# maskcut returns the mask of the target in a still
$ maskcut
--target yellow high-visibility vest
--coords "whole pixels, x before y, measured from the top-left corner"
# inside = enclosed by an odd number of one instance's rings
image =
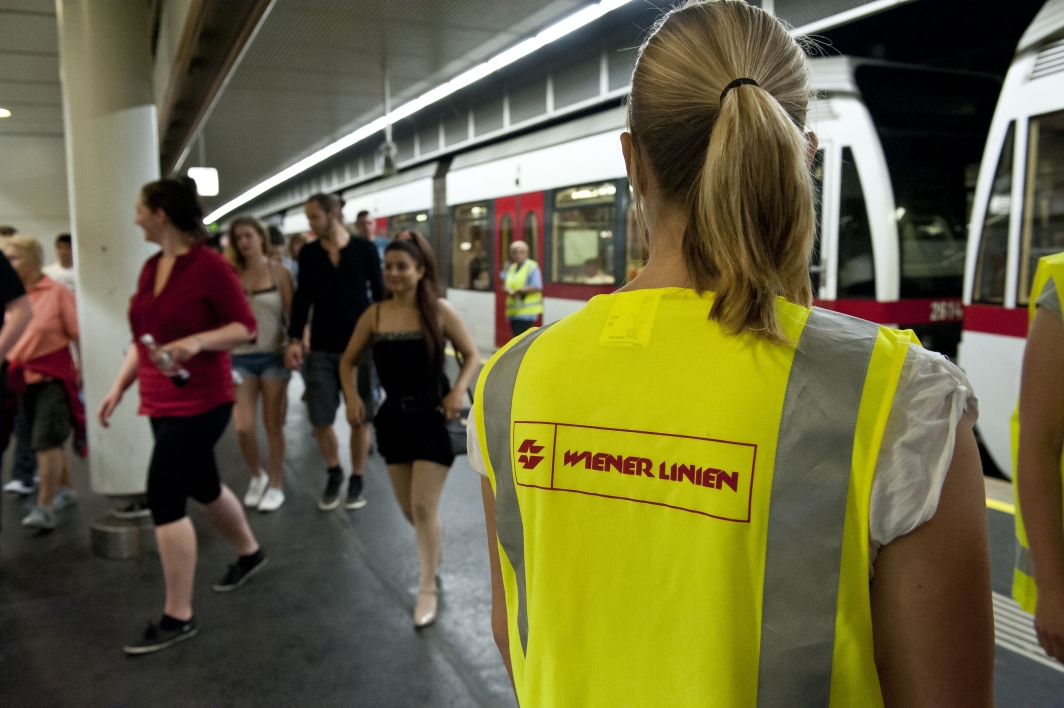
[[[1019,403],[1018,401],[1011,420],[1013,480],[1015,499],[1015,527],[1017,542],[1017,548],[1012,591],[1013,597],[1024,611],[1034,614],[1037,603],[1037,589],[1027,535],[1022,519],[1017,480],[1019,474],[1018,459],[1020,426],[1019,417]],[[1064,303],[1064,253],[1059,253],[1039,259],[1028,303],[1029,322],[1033,320],[1036,312],[1036,301],[1052,278],[1058,297]],[[1061,469],[1064,477],[1064,456],[1062,456]]]
[[[796,346],[771,344],[751,335],[729,335],[708,317],[713,295],[672,288],[599,295],[578,312],[513,340],[493,356],[479,379],[475,400],[478,437],[495,498],[496,523],[509,629],[509,650],[519,703],[525,706],[702,706],[726,708],[884,705],[874,659],[868,573],[870,496],[878,452],[907,350],[915,336],[831,312],[777,300],[781,327]]]
[[[542,314],[543,310],[542,292],[534,292],[523,296],[517,296],[507,295],[506,302],[506,317],[511,318],[521,316],[537,316]],[[515,290],[526,286],[529,277],[534,269],[538,268],[538,264],[531,259],[526,259],[519,268],[516,264],[511,263],[507,270],[505,281],[506,289]]]

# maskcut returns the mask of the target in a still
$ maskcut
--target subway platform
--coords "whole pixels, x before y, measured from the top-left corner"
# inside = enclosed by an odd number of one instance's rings
[[[445,528],[440,615],[436,625],[416,632],[411,624],[418,576],[413,532],[395,502],[382,457],[371,455],[366,473],[367,508],[357,511],[319,512],[316,501],[325,483],[324,464],[310,435],[299,377],[292,377],[286,431],[285,505],[272,514],[249,513],[250,524],[269,555],[269,565],[238,591],[220,594],[210,588],[234,559],[233,552],[193,502],[188,505],[200,542],[194,604],[201,629],[197,637],[156,654],[127,658],[121,647],[161,613],[164,583],[158,557],[153,552],[133,561],[109,561],[92,555],[88,524],[108,507],[89,493],[87,473],[79,460],[72,471],[82,502],[61,514],[55,532],[38,537],[18,525],[28,503],[4,494],[0,558],[0,705],[9,708],[85,706],[231,706],[502,707],[516,705],[490,630],[490,582],[479,478],[463,456],[456,460],[441,500],[441,517]],[[242,497],[248,478],[231,425],[216,448],[223,479]],[[336,433],[346,442],[349,428],[341,422]],[[342,464],[350,470],[349,456],[341,444]],[[122,405],[135,405],[132,391]]]
[[[324,482],[324,466],[311,437],[298,376],[291,383],[287,425],[286,503],[274,514],[249,513],[250,523],[270,556],[269,566],[239,591],[218,595],[209,587],[233,560],[232,551],[193,504],[188,505],[200,539],[195,604],[202,631],[198,637],[156,654],[128,659],[120,648],[161,611],[163,584],[158,558],[152,553],[133,561],[108,561],[91,555],[88,524],[107,506],[89,493],[86,470],[78,460],[72,472],[83,501],[61,515],[61,525],[52,533],[36,537],[17,524],[29,502],[5,494],[0,542],[0,707],[116,706],[248,706],[499,707],[516,705],[490,631],[490,589],[479,480],[464,457],[457,458],[440,503],[445,532],[440,616],[436,625],[416,633],[411,624],[418,572],[412,531],[395,504],[382,458],[371,456],[366,473],[367,507],[357,512],[320,512],[315,504]],[[1013,551],[1010,490],[1006,483],[987,481],[996,630],[995,691],[998,708],[1050,708],[1064,706],[1064,667],[1047,658],[1037,645],[1030,619],[1009,600]],[[216,448],[224,480],[242,496],[247,481],[244,466],[231,428]],[[340,420],[337,433],[346,441],[347,425]]]

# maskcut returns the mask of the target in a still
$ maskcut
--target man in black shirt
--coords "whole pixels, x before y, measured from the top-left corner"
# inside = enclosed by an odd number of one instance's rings
[[[338,216],[342,203],[336,195],[315,194],[303,205],[308,221],[319,239],[304,246],[299,255],[299,283],[294,297],[286,360],[289,368],[298,369],[304,364],[305,398],[315,439],[327,465],[328,481],[318,507],[324,511],[339,506],[339,492],[343,479],[338,453],[338,443],[333,427],[342,389],[339,376],[339,361],[358,319],[370,304],[369,294],[375,302],[383,298],[383,285],[379,257],[373,243],[350,236]],[[362,492],[362,475],[370,444],[369,428],[364,424],[352,428],[350,442],[353,469],[349,484],[346,509],[359,509],[367,504]],[[359,390],[369,416],[373,410],[367,361],[359,361]],[[304,351],[301,337],[313,305],[310,352]]]

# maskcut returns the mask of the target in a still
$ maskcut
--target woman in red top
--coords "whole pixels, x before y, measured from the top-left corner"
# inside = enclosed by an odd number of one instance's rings
[[[255,338],[255,320],[233,267],[220,255],[203,246],[202,212],[192,180],[165,179],[143,186],[136,208],[136,223],[144,230],[147,240],[161,245],[161,252],[146,262],[130,305],[129,316],[134,340],[110,392],[102,399],[97,416],[104,427],[126,389],[138,378],[141,398],[140,413],[151,417],[155,443],[148,473],[147,496],[153,518],[166,587],[165,609],[160,623],[150,623],[143,635],[124,649],[131,655],[161,650],[198,632],[192,609],[193,582],[196,560],[196,533],[184,510],[188,496],[203,504],[208,517],[235,547],[240,557],[214,589],[220,592],[236,589],[267,560],[250,528],[239,499],[219,479],[213,448],[229,421],[235,396],[228,350]]]

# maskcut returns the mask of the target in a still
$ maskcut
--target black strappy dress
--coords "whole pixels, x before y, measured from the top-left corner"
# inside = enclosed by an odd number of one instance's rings
[[[449,467],[455,460],[442,408],[439,371],[431,365],[427,344],[421,331],[376,333],[373,345],[373,356],[380,382],[386,393],[386,399],[374,419],[378,448],[388,464],[410,463],[416,460],[432,461]]]

